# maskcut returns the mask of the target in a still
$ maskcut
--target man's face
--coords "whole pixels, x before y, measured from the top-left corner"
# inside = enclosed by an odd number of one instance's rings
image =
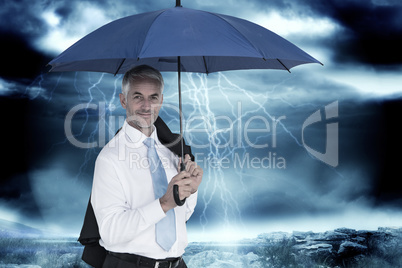
[[[127,98],[122,94],[120,94],[120,100],[122,107],[126,109],[127,120],[129,124],[143,132],[151,127],[155,121],[158,116],[163,100],[163,96],[159,87],[155,82],[147,80],[142,80],[133,85],[131,85],[127,94]]]

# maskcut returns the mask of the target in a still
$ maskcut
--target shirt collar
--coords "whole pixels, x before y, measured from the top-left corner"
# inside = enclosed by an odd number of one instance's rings
[[[148,137],[143,133],[137,129],[128,124],[129,123],[125,120],[122,128],[130,140],[130,142],[137,144],[142,145],[144,140]],[[155,130],[151,133],[150,138],[154,139],[157,146],[161,145],[161,143],[158,138],[157,131],[156,127],[153,124],[153,129]]]

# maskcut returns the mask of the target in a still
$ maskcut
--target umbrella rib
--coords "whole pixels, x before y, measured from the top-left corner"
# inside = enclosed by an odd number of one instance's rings
[[[253,42],[252,42],[242,33],[235,27],[230,23],[223,17],[220,16],[220,14],[213,13],[205,11],[206,12],[210,14],[215,16],[224,21],[239,33],[244,39],[245,40],[253,47],[255,51],[261,55],[261,51],[254,46]],[[264,56],[263,54],[262,56]]]
[[[284,65],[280,59],[276,59],[290,74],[291,72],[285,65],[285,63]]]
[[[147,38],[148,33],[150,29],[159,16],[164,13],[167,9],[163,9],[165,10],[160,10],[160,13],[158,15],[154,17],[152,23],[150,23],[149,27],[146,32],[145,37],[143,40],[142,44],[140,45],[140,49],[138,51],[138,56],[140,56],[144,46],[145,41]],[[139,60],[139,57],[137,57],[137,60]]]
[[[125,57],[121,62],[119,66],[114,74],[115,77],[116,75],[119,71],[121,68],[121,67],[125,61],[126,59]]]
[[[203,56],[203,60],[206,73],[208,76],[209,73],[207,65],[205,56]]]

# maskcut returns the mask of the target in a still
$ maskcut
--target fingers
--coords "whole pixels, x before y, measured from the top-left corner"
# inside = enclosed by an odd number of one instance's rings
[[[172,178],[171,184],[177,184],[179,187],[179,192],[180,198],[185,198],[195,193],[198,189],[198,187],[202,180],[203,172],[202,168],[192,161],[190,155],[186,154],[184,160],[185,166],[185,170],[180,172],[176,176]],[[179,167],[182,160],[180,157],[179,162]]]
[[[189,178],[185,178],[187,179],[183,179],[175,183],[179,188],[179,194],[180,200],[182,200],[188,197],[192,194],[192,188],[191,181],[193,181]]]
[[[189,154],[186,154],[184,158],[184,167],[186,167],[187,163],[192,160],[191,159],[191,158]],[[179,158],[178,172],[179,172],[183,171],[181,169],[182,157]],[[187,168],[186,169],[187,171]]]
[[[179,196],[180,200],[182,200],[190,196],[192,187],[191,184],[192,178],[191,180],[190,175],[188,172],[184,171],[171,178],[173,179],[168,183],[168,188],[165,194],[160,198],[160,202],[163,210],[165,213],[169,210],[177,206],[175,201],[174,198],[173,191],[173,187],[174,185],[178,185],[179,192]]]
[[[190,173],[191,174],[192,174],[196,167],[196,163],[191,161],[187,161],[186,164],[186,171]]]
[[[198,166],[195,162],[189,161],[186,165],[186,170],[192,177],[196,177],[201,175],[201,176],[203,175],[203,171],[200,166]]]
[[[172,186],[175,184],[179,185],[180,182],[184,179],[190,176],[189,175],[187,172],[181,172],[179,173],[175,176],[173,177],[169,183],[169,185],[173,185]]]
[[[185,165],[186,169],[186,171],[188,171],[191,175],[196,168],[197,168],[197,164],[195,162],[191,161],[191,158],[189,154],[186,154],[184,160]],[[181,163],[181,159],[180,157],[180,162],[178,163]]]
[[[183,177],[185,178],[179,179],[173,184],[175,184],[181,187],[186,187],[191,185],[191,178],[187,177]]]
[[[191,158],[189,154],[186,154],[184,159],[184,163],[188,163],[186,162],[191,161]]]

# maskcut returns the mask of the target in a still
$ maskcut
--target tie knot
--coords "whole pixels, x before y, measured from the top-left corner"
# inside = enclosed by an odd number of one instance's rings
[[[155,140],[151,138],[148,138],[143,141],[143,142],[148,148],[152,148],[155,147]]]

